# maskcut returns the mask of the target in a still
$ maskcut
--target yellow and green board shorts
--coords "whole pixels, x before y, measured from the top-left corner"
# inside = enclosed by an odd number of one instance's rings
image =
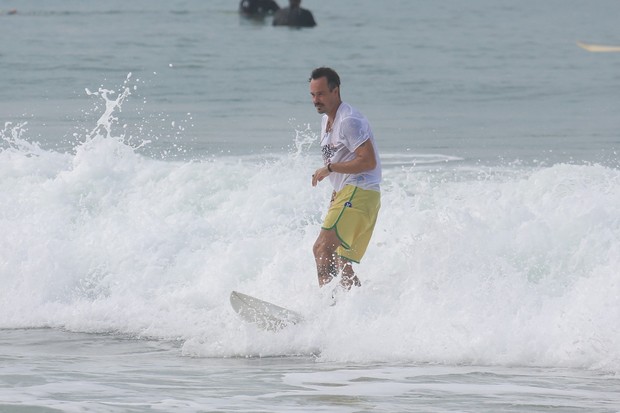
[[[380,192],[372,190],[367,190],[347,184],[343,189],[336,193],[331,203],[323,223],[322,228],[326,230],[334,229],[341,243],[336,252],[340,256],[348,260],[359,263],[365,253],[370,241],[375,225],[380,207]]]

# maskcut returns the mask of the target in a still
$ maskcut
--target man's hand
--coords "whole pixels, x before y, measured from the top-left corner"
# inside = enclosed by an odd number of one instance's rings
[[[314,174],[312,176],[312,184],[313,188],[315,186],[326,177],[330,174],[329,169],[328,171],[327,165],[316,170]]]

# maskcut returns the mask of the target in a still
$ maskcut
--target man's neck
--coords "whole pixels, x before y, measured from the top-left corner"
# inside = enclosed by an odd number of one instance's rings
[[[332,122],[333,122],[336,116],[337,112],[339,108],[342,103],[342,101],[341,100],[338,104],[338,105],[332,112],[328,114],[328,120]]]

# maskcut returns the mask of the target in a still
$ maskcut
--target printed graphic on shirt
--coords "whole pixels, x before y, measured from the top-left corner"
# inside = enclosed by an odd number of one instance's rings
[[[332,157],[336,152],[336,147],[331,144],[327,144],[322,146],[322,153],[323,159],[326,164],[330,162]]]

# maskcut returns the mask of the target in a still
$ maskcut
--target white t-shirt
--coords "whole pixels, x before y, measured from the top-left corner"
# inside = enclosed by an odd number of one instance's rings
[[[345,162],[355,158],[355,150],[370,138],[373,146],[377,163],[374,169],[357,174],[330,173],[329,178],[335,191],[339,191],[346,185],[353,185],[368,190],[380,191],[381,176],[381,165],[376,143],[369,123],[366,117],[347,103],[342,102],[338,109],[330,132],[326,131],[328,116],[323,114],[321,130],[322,132],[321,145],[324,164],[332,163]]]

